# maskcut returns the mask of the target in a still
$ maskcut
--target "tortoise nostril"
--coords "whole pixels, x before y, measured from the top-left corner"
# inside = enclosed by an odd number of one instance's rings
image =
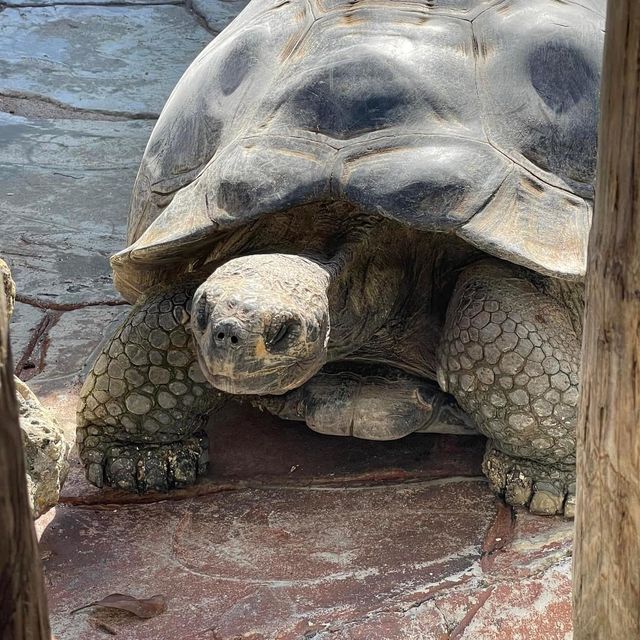
[[[215,346],[219,348],[239,348],[245,340],[247,336],[247,331],[237,319],[230,318],[218,322],[213,328],[213,334]]]

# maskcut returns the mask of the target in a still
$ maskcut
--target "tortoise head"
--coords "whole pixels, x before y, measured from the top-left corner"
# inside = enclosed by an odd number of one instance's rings
[[[329,332],[329,305],[327,295],[330,275],[321,265],[302,257],[280,254],[267,254],[241,257],[231,260],[216,270],[197,290],[193,297],[191,324],[200,364],[207,378],[214,387],[233,394],[281,394],[299,386],[317,373],[326,361]]]

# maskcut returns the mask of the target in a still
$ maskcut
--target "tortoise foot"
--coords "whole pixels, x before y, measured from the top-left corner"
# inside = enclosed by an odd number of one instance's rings
[[[258,397],[253,400],[254,404],[284,419],[305,421],[310,428],[318,432],[331,435],[350,436],[373,440],[394,440],[415,432],[470,434],[477,433],[471,420],[457,405],[452,397],[445,394],[432,382],[406,374],[390,366],[349,363],[327,366],[305,384],[283,395]]]
[[[165,492],[171,489],[191,485],[206,470],[208,459],[208,444],[206,434],[201,433],[179,442],[159,444],[140,444],[105,442],[86,442],[91,436],[85,440],[85,464],[90,456],[91,460],[86,466],[87,479],[93,484],[100,487],[106,485],[122,490],[143,493],[149,491]]]
[[[573,518],[575,511],[575,469],[549,466],[525,459],[512,457],[494,448],[490,442],[487,447],[482,466],[483,471],[490,481],[491,488],[509,504],[515,506],[527,506],[530,512],[539,515],[552,515],[561,514],[568,518]]]

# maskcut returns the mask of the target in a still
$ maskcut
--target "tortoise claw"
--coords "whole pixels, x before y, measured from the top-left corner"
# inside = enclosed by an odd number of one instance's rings
[[[512,457],[498,450],[489,443],[485,455],[482,466],[493,490],[512,506],[527,507],[531,513],[539,515],[551,515],[562,514],[566,517],[573,518],[575,511],[575,469],[554,467],[526,459]]]
[[[206,470],[208,453],[206,434],[197,434],[186,440],[172,443],[143,445],[139,444],[104,442],[93,449],[92,463],[87,466],[87,477],[89,481],[99,487],[107,485],[120,490],[141,493],[152,491],[166,492],[171,489],[191,485]]]

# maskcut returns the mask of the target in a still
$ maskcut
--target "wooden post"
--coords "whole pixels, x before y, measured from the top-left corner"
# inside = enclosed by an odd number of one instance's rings
[[[0,280],[0,640],[50,640],[50,634],[45,594],[36,537],[28,501],[24,459],[13,377],[13,369],[8,337],[8,314],[4,291]]]
[[[581,413],[578,428],[578,485],[574,571],[574,640],[623,640],[640,639],[640,64],[640,2],[636,0],[609,0],[602,83],[596,202],[589,246],[582,376]]]

